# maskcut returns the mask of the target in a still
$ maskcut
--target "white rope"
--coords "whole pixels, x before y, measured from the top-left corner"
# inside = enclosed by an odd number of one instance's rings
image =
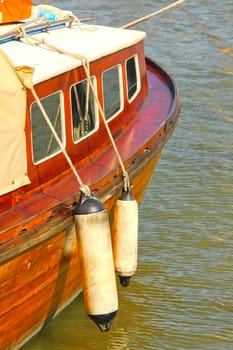
[[[98,109],[102,118],[104,124],[109,137],[116,155],[122,170],[123,178],[124,191],[126,191],[126,192],[130,190],[130,182],[128,173],[125,168],[115,142],[112,135],[111,131],[105,118],[103,110],[97,95],[95,91],[95,89],[90,77],[90,69],[89,62],[87,58],[81,55],[71,52],[69,52],[58,47],[52,45],[48,43],[43,39],[39,40],[38,39],[34,40],[37,41],[37,45],[40,44],[44,45],[50,49],[62,54],[69,55],[67,56],[73,57],[81,61],[82,65],[84,68],[88,82],[89,85],[93,93],[94,98],[98,106]],[[33,40],[35,38],[29,37]]]
[[[93,93],[94,98],[98,106],[98,108],[104,124],[109,137],[118,160],[122,170],[123,178],[124,191],[126,192],[130,190],[130,182],[128,173],[125,168],[124,164],[122,160],[119,152],[114,139],[112,135],[111,131],[105,118],[103,110],[97,95],[96,95],[94,86],[91,80],[89,70],[89,63],[86,58],[81,58],[84,59],[83,64],[84,69],[90,86]],[[85,65],[85,61],[86,59],[86,63]]]
[[[161,9],[151,13],[148,15],[140,18],[127,24],[121,27],[124,29],[130,28],[131,27],[135,25],[151,18],[156,15],[164,12],[170,10],[170,9],[175,7],[187,1],[188,0],[179,0]]]
[[[77,180],[80,186],[80,190],[87,196],[89,197],[91,194],[89,187],[86,185],[84,185],[73,164],[62,143],[59,137],[50,120],[38,96],[33,86],[32,85],[31,90],[33,95],[42,114],[52,133],[57,142],[67,161]]]

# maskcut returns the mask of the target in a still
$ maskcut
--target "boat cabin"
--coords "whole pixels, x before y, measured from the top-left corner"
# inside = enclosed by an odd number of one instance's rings
[[[30,197],[32,191],[42,191],[44,187],[59,180],[69,169],[68,165],[57,142],[43,117],[40,107],[29,89],[22,90],[22,85],[15,76],[15,86],[7,86],[4,82],[10,79],[14,74],[8,66],[6,56],[11,61],[10,65],[15,68],[25,66],[33,69],[32,84],[44,108],[64,147],[72,160],[73,164],[83,165],[89,162],[106,147],[111,147],[103,124],[98,105],[103,109],[105,118],[109,124],[114,138],[119,132],[119,126],[126,128],[142,102],[147,90],[146,73],[143,44],[145,36],[143,32],[134,31],[75,23],[67,26],[66,22],[62,21],[58,24],[42,25],[30,26],[26,31],[22,30],[16,40],[12,40],[15,31],[19,32],[19,28],[13,25],[5,26],[4,30],[7,34],[0,36],[1,60],[8,68],[0,79],[0,86],[5,85],[5,91],[0,94],[1,106],[4,99],[7,107],[0,111],[0,120],[7,119],[5,140],[0,149],[0,156],[4,163],[0,178],[2,202],[1,211],[11,207],[14,200],[21,201]],[[88,81],[90,77],[93,88],[90,88]],[[9,128],[14,129],[14,135],[9,132]],[[19,93],[20,97],[21,112],[19,110]],[[84,65],[88,65],[88,72],[84,69]],[[12,95],[15,99],[15,111]],[[19,173],[19,164],[23,165]]]

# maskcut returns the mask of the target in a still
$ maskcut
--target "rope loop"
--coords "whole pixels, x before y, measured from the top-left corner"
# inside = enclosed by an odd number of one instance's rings
[[[71,13],[68,17],[69,24],[69,28],[71,28],[73,24],[77,24],[80,29],[81,29],[81,25],[80,21],[77,17],[72,14]]]
[[[130,188],[131,186],[129,176],[127,172],[126,172],[124,173],[123,174],[123,188],[124,192],[130,192]]]
[[[86,185],[82,184],[81,186],[80,184],[80,190],[85,196],[86,197],[90,197],[91,196],[91,192],[89,187]]]

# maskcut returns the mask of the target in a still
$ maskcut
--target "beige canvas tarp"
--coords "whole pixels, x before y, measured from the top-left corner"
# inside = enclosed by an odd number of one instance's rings
[[[26,98],[26,91],[19,79],[11,63],[2,50],[0,50],[0,162],[1,166],[0,175],[0,195],[7,193],[29,183],[30,183],[27,173],[27,160],[26,151],[25,128]]]

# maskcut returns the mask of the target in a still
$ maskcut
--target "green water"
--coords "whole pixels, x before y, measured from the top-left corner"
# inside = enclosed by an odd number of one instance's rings
[[[86,349],[129,350],[176,350],[180,349],[211,350],[233,350],[233,169],[233,0],[190,0],[184,4],[147,22],[137,25],[137,29],[144,30],[148,33],[146,41],[146,53],[165,67],[174,77],[179,87],[182,101],[181,119],[173,136],[168,142],[140,209],[140,217],[139,268],[128,289],[119,288],[119,311],[110,333],[101,334],[85,314],[81,296],[55,320],[52,324],[29,343],[23,350],[82,350]],[[168,1],[85,1],[55,1],[50,4],[72,9],[78,17],[95,16],[95,22],[120,26],[142,16],[168,5]]]

